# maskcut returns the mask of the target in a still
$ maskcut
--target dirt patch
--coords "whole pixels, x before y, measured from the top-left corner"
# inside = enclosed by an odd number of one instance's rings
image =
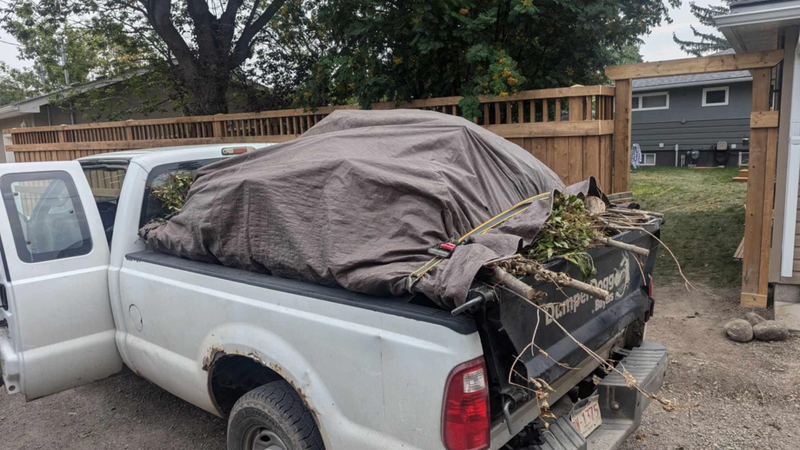
[[[686,402],[701,401],[696,409],[667,412],[655,404],[647,410],[641,429],[622,446],[624,450],[763,449],[797,450],[800,445],[800,338],[774,343],[756,342],[737,344],[724,338],[723,325],[730,319],[744,316],[745,311],[738,307],[738,289],[730,289],[687,293],[679,284],[656,289],[657,310],[648,327],[648,338],[666,345],[670,352],[670,366],[663,394]],[[26,404],[23,398],[0,393],[0,435],[3,450],[52,448],[71,449],[225,449],[226,422],[175,397],[126,370],[121,375]]]
[[[662,394],[686,402],[700,401],[700,407],[668,412],[654,404],[646,411],[642,427],[621,449],[671,449],[778,449],[795,450],[800,448],[800,374],[800,340],[796,337],[784,342],[771,343],[754,341],[746,344],[735,343],[724,337],[723,325],[732,318],[743,318],[747,310],[739,307],[739,290],[706,288],[707,292],[686,292],[681,284],[656,289],[656,314],[649,324],[647,338],[661,343],[669,349],[670,364]]]
[[[28,403],[20,395],[8,396],[3,388],[0,394],[0,438],[3,450],[54,449],[84,450],[89,449],[187,449],[225,450],[226,422],[179,399],[125,369],[123,373],[105,380]]]

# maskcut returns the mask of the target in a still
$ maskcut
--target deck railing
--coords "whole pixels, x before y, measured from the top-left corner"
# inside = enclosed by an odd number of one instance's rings
[[[480,97],[483,115],[471,120],[524,148],[550,167],[567,183],[573,183],[595,175],[604,191],[612,191],[613,155],[613,116],[615,88],[608,86],[576,86],[567,88],[524,91],[508,97]],[[217,143],[284,142],[296,138],[337,109],[357,109],[355,105],[319,108],[315,111],[295,109],[236,114],[111,122],[10,129],[11,143],[5,150],[14,152],[16,162],[68,160],[95,154],[129,149]],[[411,101],[398,104],[393,102],[372,104],[372,109],[379,110],[402,108],[428,110],[463,116],[459,103],[462,97],[445,97]],[[626,162],[616,169],[627,172],[629,168]]]

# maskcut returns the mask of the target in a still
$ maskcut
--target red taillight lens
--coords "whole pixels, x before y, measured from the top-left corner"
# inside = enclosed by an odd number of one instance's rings
[[[485,363],[482,357],[457,366],[452,372],[447,381],[443,409],[443,439],[445,446],[448,450],[483,450],[489,448],[490,442],[490,423],[488,382]]]
[[[651,298],[653,298],[654,290],[654,284],[652,275],[649,276],[648,291],[648,296]]]

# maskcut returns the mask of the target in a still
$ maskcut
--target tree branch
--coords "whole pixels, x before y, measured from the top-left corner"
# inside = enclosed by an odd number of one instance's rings
[[[171,19],[171,0],[139,0],[147,12],[146,16],[151,25],[156,32],[162,39],[184,70],[185,74],[193,78],[197,78],[197,70],[193,54],[189,46],[175,27]]]
[[[252,41],[257,34],[264,28],[269,21],[275,15],[285,2],[285,0],[274,0],[266,9],[254,22],[245,27],[240,36],[229,59],[229,67],[236,67],[242,64],[249,56],[252,45]]]
[[[194,32],[197,42],[199,53],[201,55],[218,55],[220,51],[216,44],[215,34],[216,32],[216,24],[217,18],[209,11],[207,0],[187,0],[187,9],[188,13],[195,25]],[[232,4],[240,0],[232,0]],[[223,55],[228,53],[226,48]]]
[[[250,12],[247,20],[245,24],[245,27],[249,26],[252,22],[254,17],[257,10],[260,5],[260,0],[255,0],[254,4]]]

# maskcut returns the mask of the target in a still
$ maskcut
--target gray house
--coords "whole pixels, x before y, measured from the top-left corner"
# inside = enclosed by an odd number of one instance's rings
[[[749,71],[740,71],[694,75],[665,77],[633,80],[632,144],[640,144],[643,156],[642,166],[685,166],[689,165],[708,166],[746,166],[748,161],[752,76]],[[718,145],[721,141],[727,144]]]
[[[46,94],[36,96],[17,102],[5,105],[0,105],[0,135],[5,129],[74,124],[108,121],[108,117],[102,116],[98,118],[88,118],[80,111],[72,111],[64,107],[64,99],[67,95],[78,96],[92,90],[112,86],[119,93],[117,97],[125,99],[126,106],[130,111],[134,111],[143,104],[135,95],[127,93],[125,83],[130,77],[142,73],[141,69],[128,75],[111,78],[103,78],[82,84],[75,84],[69,88]],[[184,115],[179,111],[173,109],[170,103],[165,103],[164,109],[146,114],[131,112],[125,112],[123,120],[152,119],[178,117]],[[5,152],[5,145],[11,142],[11,134],[3,134],[3,138],[0,142],[0,163],[13,162],[13,153]],[[232,96],[228,106],[231,113],[246,112],[246,106]],[[156,94],[160,100],[167,100],[167,92],[160,92]]]

